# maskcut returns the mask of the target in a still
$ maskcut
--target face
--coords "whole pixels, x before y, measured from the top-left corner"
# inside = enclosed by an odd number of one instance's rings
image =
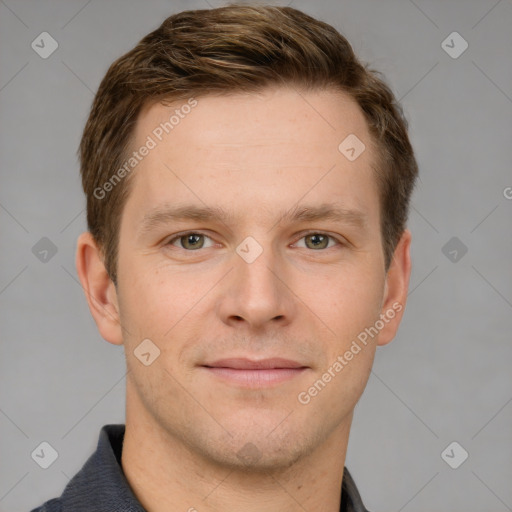
[[[140,148],[151,137],[157,145],[138,163],[121,219],[116,300],[123,334],[109,335],[111,343],[124,343],[128,365],[127,402],[131,411],[148,419],[167,435],[208,460],[233,466],[250,464],[263,468],[283,468],[316,449],[325,440],[348,429],[353,409],[367,382],[377,344],[395,333],[402,304],[392,304],[382,248],[378,192],[373,168],[374,152],[365,120],[357,105],[337,91],[298,92],[280,87],[258,94],[200,97],[167,135],[164,131],[160,141],[153,131],[186,101],[170,106],[156,104],[142,111],[136,128],[134,148]],[[340,143],[352,133],[367,147],[355,160],[339,150]],[[147,367],[134,354],[143,340],[146,353],[159,356]]]

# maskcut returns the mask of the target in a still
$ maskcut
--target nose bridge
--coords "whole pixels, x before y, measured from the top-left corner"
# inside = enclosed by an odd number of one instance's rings
[[[278,255],[274,254],[273,249],[269,240],[260,242],[250,235],[244,239],[236,248],[237,257],[235,260],[235,273],[240,286],[240,293],[250,293],[256,295],[260,295],[268,300],[279,293],[277,280],[274,269],[277,265]]]
[[[281,266],[280,255],[274,253],[269,237],[260,243],[256,238],[249,236],[242,241],[236,248],[233,260],[234,267],[231,277],[230,291],[222,308],[222,313],[226,321],[235,317],[239,320],[242,319],[253,326],[257,326],[274,319],[279,319],[283,322],[292,315],[292,305],[286,289],[279,276]]]

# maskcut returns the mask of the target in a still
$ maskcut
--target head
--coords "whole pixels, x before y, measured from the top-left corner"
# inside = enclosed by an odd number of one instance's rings
[[[289,7],[234,5],[218,9],[183,12],[170,17],[110,67],[97,92],[80,146],[82,182],[87,199],[88,230],[79,241],[77,268],[100,332],[111,343],[124,344],[130,372],[127,387],[134,405],[169,435],[218,460],[236,464],[236,454],[250,442],[259,448],[261,465],[275,468],[301,456],[346,423],[366,384],[376,346],[392,340],[403,313],[410,270],[407,211],[418,170],[402,112],[387,84],[357,59],[346,39],[330,26]],[[286,382],[258,390],[228,385],[205,368],[219,358],[248,357],[285,357],[299,362],[306,371]],[[145,338],[160,355],[147,367],[134,354]],[[347,158],[345,139],[355,147],[356,158]],[[294,411],[285,423],[283,410]],[[208,413],[197,404],[212,404]]]
[[[213,94],[253,93],[281,84],[307,90],[335,89],[344,92],[358,105],[366,119],[375,149],[375,178],[378,182],[383,246],[386,269],[406,224],[409,200],[417,174],[417,166],[407,132],[407,123],[390,89],[379,77],[379,73],[370,69],[358,60],[347,40],[332,27],[292,8],[283,7],[235,5],[216,9],[184,12],[168,17],[158,29],[144,37],[137,46],[112,64],[99,87],[85,128],[80,146],[82,184],[87,198],[87,227],[101,248],[110,277],[116,283],[119,228],[123,207],[128,197],[135,168],[129,165],[119,179],[119,171],[132,155],[135,126],[143,106],[161,101],[178,102]]]

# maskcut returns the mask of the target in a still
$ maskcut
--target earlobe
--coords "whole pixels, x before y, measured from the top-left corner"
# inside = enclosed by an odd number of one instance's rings
[[[411,234],[409,230],[404,230],[394,252],[393,258],[387,273],[384,292],[384,298],[381,313],[381,318],[384,324],[384,328],[380,331],[377,345],[384,345],[392,341],[395,336],[404,313],[407,298],[411,266],[410,254]]]
[[[90,311],[95,321],[101,336],[108,342],[119,345],[123,343],[119,312],[119,308],[116,289],[109,276],[104,265],[101,251],[90,232],[85,232],[80,235],[77,241],[76,264],[77,272],[89,306]]]

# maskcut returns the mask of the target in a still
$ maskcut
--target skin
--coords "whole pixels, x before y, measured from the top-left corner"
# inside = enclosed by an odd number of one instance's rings
[[[148,511],[185,510],[204,512],[233,510],[277,512],[306,510],[339,511],[341,484],[353,410],[367,383],[377,346],[389,343],[395,335],[404,311],[410,271],[410,232],[405,230],[387,272],[384,263],[377,184],[373,168],[375,153],[365,119],[358,106],[345,94],[328,90],[301,92],[288,88],[268,88],[259,94],[198,97],[198,105],[137,165],[120,225],[117,289],[107,276],[100,250],[88,232],[78,238],[77,270],[100,334],[110,343],[124,345],[128,370],[126,384],[126,430],[121,466],[137,498]],[[262,388],[249,388],[226,382],[200,366],[225,357],[271,358],[282,357],[298,361],[309,368],[290,380]],[[298,394],[309,389],[350,346],[360,333],[396,304],[403,306],[384,326],[308,404],[299,403]],[[231,212],[232,220],[170,220],[141,233],[141,223],[152,208],[183,205],[219,207]],[[360,213],[363,222],[356,224],[348,220],[278,221],[281,215],[303,205],[316,206],[327,203]],[[139,114],[133,147],[140,147],[152,131],[183,103],[172,105],[150,104]],[[337,148],[350,133],[365,143],[366,150],[352,163]],[[148,337],[161,351],[154,363],[144,366],[133,352]],[[250,235],[262,247],[262,253],[249,264],[235,250]],[[192,246],[178,236],[189,230],[204,235]],[[314,233],[330,235],[329,243],[311,244]],[[253,457],[241,457],[251,446]]]

